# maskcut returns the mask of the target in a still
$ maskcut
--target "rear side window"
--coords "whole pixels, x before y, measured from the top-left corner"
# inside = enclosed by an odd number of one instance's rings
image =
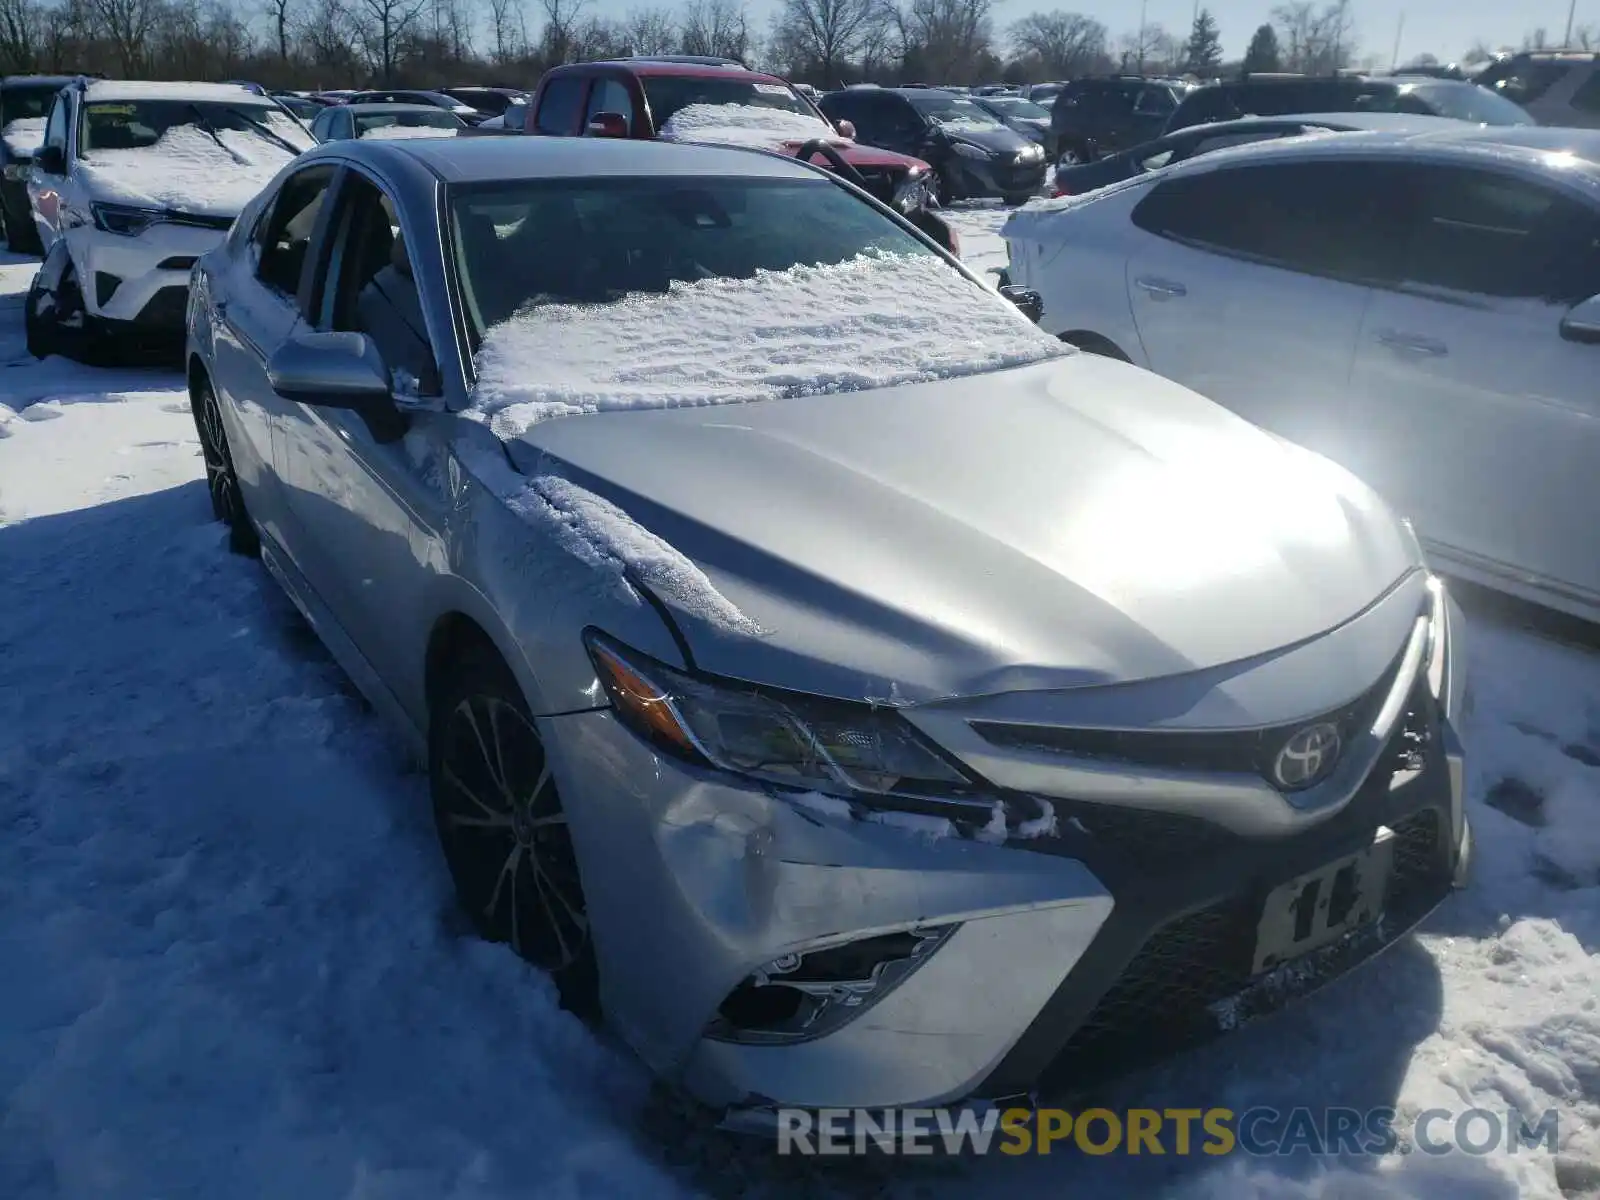
[[[1502,79],[1493,81],[1495,86],[1509,99],[1524,105],[1539,99],[1566,76],[1572,68],[1572,63],[1555,60],[1514,60]]]
[[[1400,222],[1375,198],[1387,194],[1388,168],[1344,160],[1336,163],[1288,163],[1234,167],[1197,175],[1186,175],[1157,185],[1132,213],[1134,223],[1149,232],[1204,249],[1244,256],[1301,273],[1361,281],[1378,279],[1391,272],[1404,237]]]
[[[596,80],[590,94],[587,110],[586,121],[599,113],[607,112],[621,115],[628,122],[631,130],[633,117],[633,104],[627,88],[619,81],[607,78]]]
[[[553,135],[570,135],[576,132],[579,116],[582,109],[582,98],[587,79],[580,76],[566,76],[551,80],[545,87],[537,102],[536,125],[538,132]]]
[[[1593,112],[1600,112],[1600,66],[1590,72],[1587,78],[1572,96],[1571,101],[1572,106],[1582,111]]]
[[[1513,177],[1456,168],[1416,167],[1407,169],[1406,191],[1416,199],[1410,242],[1404,261],[1404,280],[1409,283],[1490,297],[1537,299],[1570,305],[1600,292],[1595,270],[1600,248],[1600,219],[1584,206],[1555,191]]]
[[[314,166],[301,171],[286,180],[280,191],[269,216],[260,227],[263,236],[259,245],[258,277],[265,285],[292,300],[297,296],[306,257],[321,208],[333,179],[333,166]]]

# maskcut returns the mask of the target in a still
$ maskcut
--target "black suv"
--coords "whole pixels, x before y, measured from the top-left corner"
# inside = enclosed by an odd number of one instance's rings
[[[38,146],[43,142],[45,120],[55,95],[79,76],[19,75],[0,78],[0,215],[7,244],[14,252],[38,254],[41,248],[26,189],[26,179]]]
[[[1521,52],[1500,57],[1476,76],[1476,82],[1526,109],[1540,124],[1594,129],[1600,127],[1600,55],[1593,51],[1548,50]]]
[[[1158,138],[1191,85],[1180,80],[1134,76],[1118,76],[1102,78],[1083,78],[1066,83],[1055,96],[1051,110],[1052,135],[1060,163],[1075,165]]]
[[[1420,76],[1395,75],[1375,78],[1359,76],[1261,75],[1203,86],[1189,93],[1178,106],[1164,131],[1169,133],[1197,125],[1246,117],[1363,112],[1385,112],[1453,118],[1485,125],[1522,125],[1536,123],[1528,113],[1502,96],[1471,83]]]
[[[851,121],[857,142],[921,159],[934,168],[939,203],[968,198],[999,196],[1016,205],[1039,193],[1048,166],[1042,146],[1005,125],[1001,120],[968,97],[935,88],[886,88],[863,86],[826,94],[819,102],[820,110],[833,122]]]

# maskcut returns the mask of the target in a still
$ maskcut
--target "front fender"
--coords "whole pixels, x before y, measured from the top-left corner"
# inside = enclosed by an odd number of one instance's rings
[[[48,248],[33,281],[30,290],[35,291],[54,292],[60,285],[72,263],[69,247],[64,239],[58,237]]]

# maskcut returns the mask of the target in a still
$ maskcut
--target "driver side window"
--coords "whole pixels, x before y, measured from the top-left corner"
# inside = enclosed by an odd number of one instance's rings
[[[306,169],[290,177],[281,188],[268,216],[259,226],[256,247],[258,279],[268,288],[291,302],[296,302],[299,293],[307,251],[334,174],[333,166],[319,166]]]
[[[320,329],[363,333],[372,340],[391,376],[396,394],[435,397],[443,388],[427,329],[421,298],[398,212],[390,198],[367,178],[352,173],[343,187],[327,281],[314,323]]]
[[[67,147],[69,122],[68,117],[69,101],[65,95],[58,95],[51,108],[47,121],[43,145],[59,149],[64,157]]]

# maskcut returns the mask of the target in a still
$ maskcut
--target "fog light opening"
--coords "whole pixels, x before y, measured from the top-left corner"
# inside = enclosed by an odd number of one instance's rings
[[[895,987],[927,959],[957,926],[949,925],[896,932],[783,956],[757,969],[725,998],[706,1036],[715,1040],[752,1043],[796,1042],[822,1036],[848,1022]]]

